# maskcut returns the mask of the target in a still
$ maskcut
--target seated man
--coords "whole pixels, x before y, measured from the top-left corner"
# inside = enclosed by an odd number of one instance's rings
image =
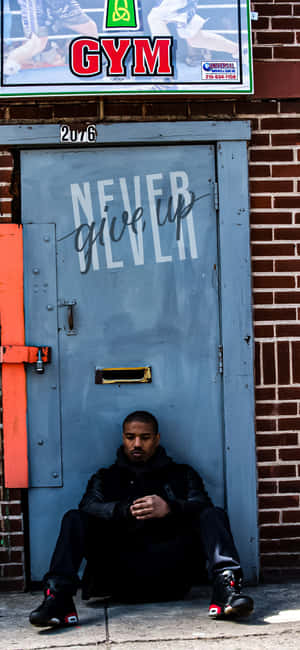
[[[45,595],[43,603],[30,614],[30,622],[39,627],[79,623],[73,599],[79,584],[77,573],[83,558],[87,558],[87,573],[98,577],[102,593],[109,591],[114,597],[128,601],[163,600],[183,597],[197,577],[204,562],[213,583],[213,593],[209,611],[210,617],[249,615],[253,608],[253,599],[241,593],[242,575],[238,554],[234,544],[225,511],[214,507],[204,488],[201,478],[190,466],[173,462],[160,444],[157,419],[147,411],[136,411],[125,418],[123,425],[123,444],[118,450],[116,462],[107,469],[100,469],[91,478],[78,509],[65,513],[49,571],[44,577]]]

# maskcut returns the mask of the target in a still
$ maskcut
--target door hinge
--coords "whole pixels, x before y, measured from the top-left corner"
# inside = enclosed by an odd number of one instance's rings
[[[213,183],[214,201],[214,206],[216,211],[220,210],[219,209],[219,190],[218,183],[216,182]]]
[[[223,345],[219,345],[218,348],[218,366],[219,374],[222,375],[223,375],[223,368],[224,370],[223,361]]]

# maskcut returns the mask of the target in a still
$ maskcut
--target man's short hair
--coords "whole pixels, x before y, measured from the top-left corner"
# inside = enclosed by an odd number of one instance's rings
[[[138,422],[148,423],[152,425],[154,434],[158,434],[158,422],[154,415],[153,416],[150,412],[144,411],[136,411],[131,413],[124,419],[123,424],[123,430],[124,432],[125,425],[134,421],[140,421]]]

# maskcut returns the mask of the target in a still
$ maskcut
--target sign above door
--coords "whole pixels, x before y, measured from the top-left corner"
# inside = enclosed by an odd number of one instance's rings
[[[153,93],[157,94],[202,93],[209,94],[253,93],[250,12],[250,1],[232,0],[230,4],[217,0],[209,0],[208,4],[193,0],[66,0],[2,0],[1,20],[2,53],[1,66],[1,92],[2,96],[100,94],[136,95]]]

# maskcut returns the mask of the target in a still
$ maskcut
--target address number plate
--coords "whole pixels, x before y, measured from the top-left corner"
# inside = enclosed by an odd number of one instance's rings
[[[88,125],[87,127],[80,129],[64,124],[60,126],[60,143],[74,144],[91,143],[95,143],[97,140],[97,130],[95,125]]]

